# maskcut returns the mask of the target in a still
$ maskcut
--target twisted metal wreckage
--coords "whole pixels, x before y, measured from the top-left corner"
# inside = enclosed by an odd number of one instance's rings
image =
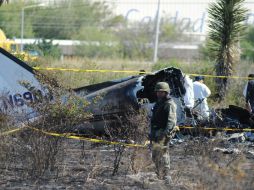
[[[162,81],[168,82],[171,89],[171,96],[177,99],[183,100],[183,97],[186,92],[184,85],[185,81],[185,76],[180,69],[171,67],[157,71],[152,74],[142,74],[117,80],[109,81],[82,87],[73,90],[77,95],[90,102],[89,106],[87,108],[93,115],[92,119],[90,119],[89,125],[84,126],[87,130],[88,128],[94,132],[103,131],[105,125],[116,125],[118,117],[124,117],[127,111],[131,109],[136,110],[144,108],[150,110],[156,99],[154,91],[154,87],[157,82]],[[0,99],[0,107],[1,111],[7,111],[17,120],[21,121],[25,119],[30,119],[37,116],[36,115],[31,107],[30,108],[28,103],[35,102],[38,97],[22,85],[21,86],[20,81],[27,81],[38,90],[39,94],[44,95],[46,94],[46,90],[36,77],[34,69],[11,54],[0,48],[0,90],[1,94]],[[210,118],[201,121],[198,113],[192,113],[191,118],[193,122],[191,124],[195,126],[211,127],[224,128],[226,127],[239,129],[244,128],[254,128],[254,116],[244,109],[237,106],[231,105],[227,108],[212,110],[211,109]],[[96,103],[92,100],[99,95],[102,97]],[[182,105],[182,111],[184,112],[184,105]]]

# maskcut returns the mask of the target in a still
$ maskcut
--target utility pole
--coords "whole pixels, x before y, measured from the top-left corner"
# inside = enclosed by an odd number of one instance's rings
[[[158,3],[156,17],[156,24],[155,35],[154,48],[153,63],[156,63],[158,59],[158,45],[159,41],[160,25],[160,0],[158,0]]]
[[[20,51],[23,52],[23,43],[24,29],[24,8],[22,8],[21,15],[21,42]]]
[[[21,35],[21,42],[20,51],[23,52],[24,47],[23,43],[24,33],[24,23],[25,9],[30,8],[39,7],[43,7],[46,5],[43,3],[39,4],[31,5],[24,7],[22,7],[21,14],[21,33],[20,31]]]

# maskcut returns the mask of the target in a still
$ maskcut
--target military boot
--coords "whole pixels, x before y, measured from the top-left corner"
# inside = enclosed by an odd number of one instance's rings
[[[165,184],[170,185],[173,183],[172,179],[170,175],[166,175],[168,176],[164,176],[164,179],[163,177]]]

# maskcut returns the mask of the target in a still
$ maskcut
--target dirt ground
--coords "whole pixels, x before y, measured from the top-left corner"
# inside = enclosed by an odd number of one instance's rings
[[[180,143],[177,141],[170,145],[171,169],[173,183],[167,186],[163,180],[159,180],[154,172],[154,166],[151,160],[151,155],[148,148],[125,148],[117,173],[113,177],[114,165],[114,160],[121,147],[110,145],[94,144],[87,142],[68,139],[63,139],[63,149],[59,155],[62,158],[56,163],[57,167],[51,170],[47,170],[41,177],[37,178],[24,174],[25,167],[21,164],[11,164],[6,168],[0,168],[0,189],[12,190],[17,189],[22,189],[26,190],[35,189],[94,189],[99,190],[103,189],[107,190],[121,189],[125,190],[144,189],[212,189],[247,189],[254,189],[254,145],[248,142],[238,143],[231,143],[220,138],[201,138],[197,137],[188,139]],[[217,148],[227,148],[228,152],[218,150]]]

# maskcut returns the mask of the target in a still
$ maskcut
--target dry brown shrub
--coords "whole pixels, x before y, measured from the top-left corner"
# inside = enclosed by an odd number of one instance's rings
[[[195,179],[195,183],[190,183],[188,182],[184,184],[189,189],[241,189],[244,185],[248,190],[253,184],[253,180],[251,176],[243,169],[243,163],[248,163],[248,161],[243,153],[243,152],[229,154],[223,153],[219,151],[215,151],[215,148],[219,147],[224,148],[232,148],[232,144],[228,142],[221,139],[213,140],[213,141],[203,137],[199,138],[189,142],[185,149],[184,156],[194,158],[192,165],[184,166],[181,170],[179,167],[180,176],[178,176],[178,183],[181,183],[181,175],[187,172],[185,168],[192,168],[191,174]],[[240,145],[238,150],[242,150]]]
[[[131,144],[140,144],[140,145],[144,144],[147,139],[148,129],[148,121],[147,114],[145,110],[135,110],[131,107],[128,112],[127,112],[121,117],[115,116],[117,117],[118,125],[114,126],[110,126],[106,128],[107,136],[108,134],[111,141],[117,141],[121,140],[121,142]],[[122,158],[125,154],[125,151],[132,149],[130,154],[128,156],[130,165],[127,168],[134,172],[138,172],[145,166],[142,164],[138,164],[141,160],[145,161],[147,157],[143,158],[140,158],[141,154],[140,153],[140,149],[144,149],[146,148],[128,147],[124,144],[118,144],[114,146],[114,152],[113,173],[111,173],[115,176],[119,169]],[[142,156],[146,156],[143,153]]]
[[[63,138],[55,136],[51,134],[56,132],[61,134],[65,132],[74,132],[77,125],[84,124],[87,119],[91,117],[90,113],[84,111],[84,108],[88,105],[86,101],[76,96],[71,92],[58,87],[54,82],[49,79],[44,79],[43,76],[39,76],[42,81],[46,81],[47,86],[44,87],[48,93],[39,101],[29,104],[33,109],[37,116],[34,120],[30,120],[24,121],[26,129],[5,137],[1,139],[0,146],[2,171],[8,171],[6,172],[14,171],[15,176],[22,179],[29,178],[37,179],[50,177],[57,178],[59,171],[59,166],[64,156],[64,151]],[[28,83],[24,82],[22,84],[31,92],[36,95],[37,89]],[[1,116],[1,121],[0,125],[6,125],[3,121],[3,113]],[[10,123],[12,122],[6,118],[6,123]]]

